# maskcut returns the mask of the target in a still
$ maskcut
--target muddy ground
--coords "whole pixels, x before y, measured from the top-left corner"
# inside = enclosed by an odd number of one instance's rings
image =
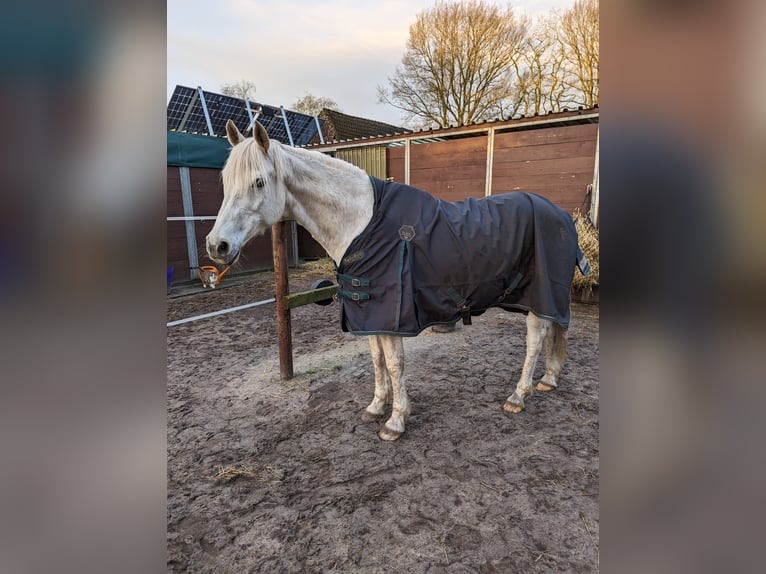
[[[574,304],[569,336],[569,357],[558,391],[532,396],[522,414],[507,418],[500,407],[514,387],[523,365],[525,328],[523,315],[493,309],[450,334],[425,333],[405,340],[406,372],[413,411],[405,434],[394,444],[377,439],[377,425],[360,421],[360,414],[373,396],[373,372],[366,339],[340,332],[337,303],[323,308],[314,304],[293,310],[292,321],[296,379],[280,383],[273,304],[168,328],[168,572],[266,573],[598,572],[598,411],[598,307]],[[273,274],[265,273],[243,278],[226,278],[218,290],[168,297],[168,321],[267,298],[273,295]],[[321,269],[291,270],[291,291],[307,289],[316,278],[330,276]],[[535,379],[543,374],[540,360]]]

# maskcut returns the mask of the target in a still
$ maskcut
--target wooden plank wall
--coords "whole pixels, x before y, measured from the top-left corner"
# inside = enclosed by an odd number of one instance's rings
[[[167,253],[167,268],[173,267],[174,271],[173,278],[174,282],[187,279],[189,264],[188,258],[185,226],[183,222],[168,221],[166,225],[167,243],[166,247]],[[183,209],[179,171],[177,167],[167,166],[167,183],[166,196],[167,202],[166,213],[167,217],[176,216],[184,216]]]
[[[492,182],[492,195],[516,191],[530,191],[546,197],[570,213],[577,208],[587,211],[590,206],[582,203],[586,200],[587,187],[593,180],[597,130],[597,123],[495,134]]]
[[[570,212],[579,207],[583,207],[588,185],[592,184],[598,124],[572,125],[495,134],[492,173],[492,194],[497,194],[515,191],[530,191],[548,198]],[[444,200],[454,201],[472,197],[484,197],[485,191],[487,134],[479,134],[472,137],[439,142],[411,145],[410,168],[410,184],[425,190]],[[404,183],[404,146],[387,148],[388,176]]]
[[[405,181],[405,172],[404,168],[405,148],[404,146],[398,146],[396,147],[387,147],[386,151],[387,173],[387,178],[392,178],[396,181],[402,183]]]
[[[449,201],[457,201],[470,197],[485,197],[485,188],[487,136],[481,135],[476,137],[417,144],[412,144],[410,148],[410,185],[425,190],[442,199]],[[405,146],[387,148],[388,176],[399,182],[405,182],[404,169]]]
[[[306,229],[299,225],[298,225],[297,230],[298,252],[301,259],[320,259],[328,256],[326,251],[310,234]]]
[[[426,190],[447,201],[455,201],[469,197],[485,197],[485,185],[487,142],[486,137],[472,137],[445,141],[411,145],[410,168],[410,185]]]

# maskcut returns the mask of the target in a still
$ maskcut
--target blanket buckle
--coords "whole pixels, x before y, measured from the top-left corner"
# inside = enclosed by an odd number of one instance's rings
[[[472,325],[470,309],[467,304],[462,304],[460,308],[462,320],[464,325]]]
[[[457,306],[460,312],[464,325],[472,325],[471,318],[471,312],[470,307],[465,299],[453,288],[449,287],[446,291],[447,294]]]

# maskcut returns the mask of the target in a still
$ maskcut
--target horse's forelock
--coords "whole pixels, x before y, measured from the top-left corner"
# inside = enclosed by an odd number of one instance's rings
[[[255,178],[266,173],[264,162],[265,155],[253,138],[248,138],[232,149],[222,172],[224,188],[229,190],[236,195],[246,193]],[[280,155],[278,150],[279,146],[271,145],[269,151],[269,157],[274,161],[275,169],[279,172]],[[266,186],[270,185],[268,178],[266,178]]]

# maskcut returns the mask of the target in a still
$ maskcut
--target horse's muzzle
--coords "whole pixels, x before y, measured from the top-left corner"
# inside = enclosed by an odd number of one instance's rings
[[[208,238],[207,242],[206,249],[210,258],[217,263],[226,265],[230,265],[236,262],[240,254],[240,249],[232,250],[232,245],[222,239],[212,244]]]

